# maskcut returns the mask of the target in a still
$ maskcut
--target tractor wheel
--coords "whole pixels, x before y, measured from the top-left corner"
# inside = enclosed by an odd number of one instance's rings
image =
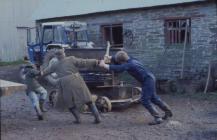
[[[111,102],[107,97],[103,96],[102,97],[98,97],[96,101],[96,105],[98,109],[102,112],[110,112],[112,108],[112,106]]]

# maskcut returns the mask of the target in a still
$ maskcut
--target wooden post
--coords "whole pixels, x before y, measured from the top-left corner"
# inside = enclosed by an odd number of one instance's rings
[[[208,93],[207,92],[207,91],[209,84],[211,72],[211,62],[210,62],[208,67],[208,71],[206,85],[205,84],[204,94]]]
[[[183,79],[184,71],[184,67],[185,57],[185,53],[187,41],[187,36],[188,28],[189,20],[186,20],[185,34],[184,43],[183,51],[182,58],[182,62],[181,75],[181,79]]]

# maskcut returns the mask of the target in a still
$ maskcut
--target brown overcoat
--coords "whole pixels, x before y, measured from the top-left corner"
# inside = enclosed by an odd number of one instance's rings
[[[81,67],[89,68],[93,68],[97,66],[98,61],[95,59],[85,59],[77,58],[73,56],[70,56],[58,61],[51,66],[44,69],[44,75],[50,74],[50,73],[54,72],[58,75],[59,81],[59,86],[60,92],[57,99],[57,107],[59,103],[60,104],[64,104],[64,106],[68,108],[75,107],[79,108],[83,105],[87,103],[92,102],[91,94],[86,84],[83,79],[79,73],[78,68],[83,68]]]

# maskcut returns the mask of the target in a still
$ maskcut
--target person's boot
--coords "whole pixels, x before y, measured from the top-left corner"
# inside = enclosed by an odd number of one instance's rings
[[[81,122],[81,120],[79,112],[77,109],[73,107],[74,108],[69,108],[69,110],[73,115],[75,119],[74,123],[76,124],[80,124]]]
[[[35,110],[38,118],[38,120],[43,120],[44,119],[41,111],[39,107],[34,107]]]
[[[158,112],[156,108],[152,106],[151,105],[148,109],[148,110],[150,113],[154,118],[155,119],[151,122],[147,124],[151,125],[156,125],[162,123],[163,121]]]
[[[148,123],[150,125],[154,125],[161,124],[163,122],[162,118],[158,117],[155,117],[153,121]]]
[[[45,106],[45,100],[44,99],[40,99],[39,101],[39,105],[42,112],[47,112],[47,109],[43,106]]]
[[[95,118],[94,122],[95,124],[99,124],[101,122],[101,118],[97,108],[95,104],[94,103],[90,103],[89,105],[88,103],[88,106]]]
[[[158,107],[164,111],[165,113],[165,114],[162,118],[163,120],[167,120],[169,118],[173,116],[172,112],[169,106],[170,105],[168,105],[164,102],[160,102],[158,105]]]
[[[165,120],[166,120],[174,115],[172,114],[171,110],[167,110],[169,111],[165,111],[165,115],[161,118]]]

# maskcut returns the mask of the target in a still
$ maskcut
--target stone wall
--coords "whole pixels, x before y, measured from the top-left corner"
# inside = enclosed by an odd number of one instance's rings
[[[90,39],[98,46],[105,46],[103,41],[100,26],[104,24],[121,23],[123,24],[123,29],[124,47],[129,53],[143,62],[145,66],[152,70],[159,79],[172,79],[180,77],[183,51],[183,45],[175,46],[168,46],[165,44],[164,25],[165,19],[173,17],[191,17],[191,45],[187,46],[184,67],[184,77],[191,79],[200,79],[206,76],[209,61],[217,58],[216,34],[217,22],[217,15],[216,4],[213,2],[207,3],[172,6],[161,7],[148,9],[130,10],[126,11],[108,12],[97,14],[83,16],[53,19],[46,21],[77,20],[87,22],[89,31]]]

